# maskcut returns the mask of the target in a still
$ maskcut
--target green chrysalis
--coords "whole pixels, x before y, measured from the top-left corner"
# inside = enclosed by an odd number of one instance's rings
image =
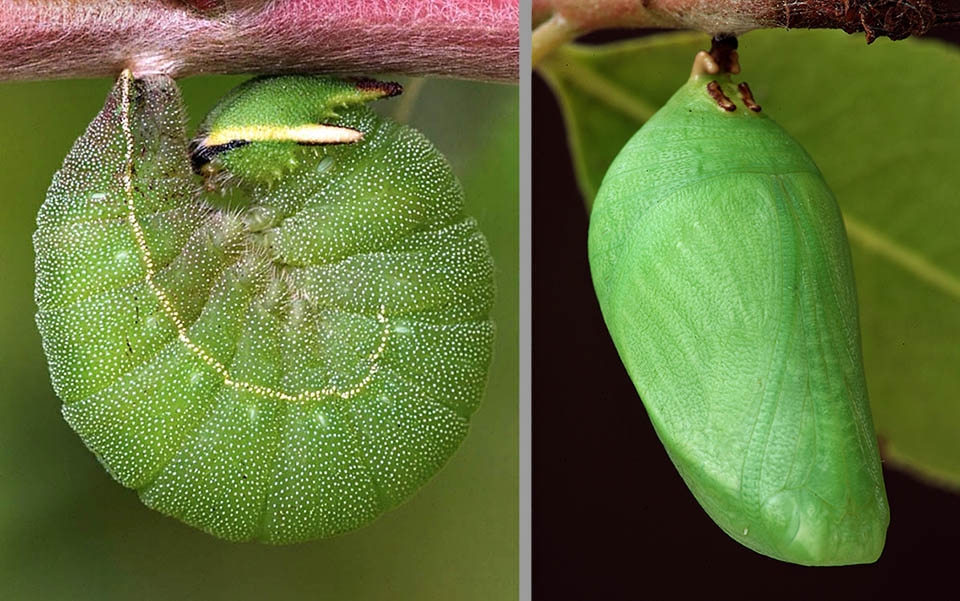
[[[849,249],[838,205],[811,158],[793,138],[759,110],[745,85],[735,86],[706,52],[700,55],[693,75],[623,148],[605,175],[590,218],[589,255],[593,281],[607,327],[669,456],[703,508],[727,534],[755,551],[781,560],[807,565],[835,565],[874,562],[882,551],[889,515],[862,365],[857,304]]]
[[[409,497],[444,464],[459,445],[483,393],[492,347],[493,266],[485,238],[462,212],[462,189],[442,155],[417,131],[380,117],[363,105],[372,84],[306,77],[257,78],[229,96],[208,120],[202,139],[229,126],[302,127],[304,114],[317,115],[317,124],[360,133],[352,142],[308,147],[277,137],[208,152],[217,174],[238,170],[247,197],[242,209],[219,209],[209,203],[190,167],[179,89],[164,75],[135,79],[126,71],[55,177],[39,215],[36,235],[38,324],[65,418],[118,482],[137,490],[145,504],[225,539],[288,543],[337,534],[363,525]]]

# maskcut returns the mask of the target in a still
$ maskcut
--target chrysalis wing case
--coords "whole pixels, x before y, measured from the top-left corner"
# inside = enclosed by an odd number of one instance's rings
[[[137,490],[146,504],[226,539],[285,543],[332,535],[361,526],[408,497],[443,465],[461,442],[483,392],[492,349],[493,266],[485,239],[462,209],[462,190],[445,159],[421,134],[372,113],[362,102],[391,92],[385,87],[370,95],[370,83],[304,77],[259,79],[227,98],[194,147],[194,163],[215,164],[210,177],[236,169],[249,197],[243,209],[220,209],[198,200],[199,184],[188,158],[179,90],[169,77],[134,78],[124,72],[100,112],[66,158],[39,213],[36,235],[38,324],[65,418],[118,481]],[[324,136],[338,129],[354,133],[334,144]],[[220,134],[220,148],[208,138]]]
[[[705,52],[692,77],[628,142],[605,175],[590,218],[589,253],[593,281],[609,332],[671,459],[704,509],[727,534],[755,551],[783,560],[810,566],[875,562],[883,547],[889,514],[862,366],[857,303],[849,248],[838,205],[813,161],[798,143],[758,108],[745,85],[734,86]]]

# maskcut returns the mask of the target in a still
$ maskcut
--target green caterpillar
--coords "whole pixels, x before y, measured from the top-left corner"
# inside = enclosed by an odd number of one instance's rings
[[[254,79],[233,92],[212,112],[188,153],[180,91],[165,75],[136,79],[125,71],[55,177],[39,215],[35,236],[37,321],[64,416],[115,479],[136,490],[147,505],[225,539],[288,543],[333,535],[359,527],[408,498],[445,463],[459,445],[483,393],[492,350],[493,266],[485,238],[462,210],[462,190],[445,159],[420,133],[374,114],[363,102],[398,92],[395,84],[301,76]],[[218,208],[222,185],[240,183],[241,208]],[[199,187],[193,167],[207,175],[207,192]]]
[[[623,148],[605,175],[590,219],[589,256],[593,281],[607,327],[669,456],[703,508],[728,535],[755,551],[781,560],[808,565],[835,565],[874,562],[882,551],[889,515],[862,365],[857,304],[849,247],[838,205],[813,161],[793,138],[761,112],[744,83],[736,87],[708,53],[701,53],[693,75]]]

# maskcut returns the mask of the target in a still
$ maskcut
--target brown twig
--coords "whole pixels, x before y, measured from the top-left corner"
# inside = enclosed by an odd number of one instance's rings
[[[883,35],[897,41],[913,35],[922,35],[935,26],[960,21],[960,8],[954,0],[846,0],[830,2],[786,2],[771,12],[770,18],[776,26],[792,28],[838,28],[850,33],[864,32],[868,43]]]
[[[710,33],[739,35],[747,31],[760,28],[837,28],[851,33],[864,31],[868,43],[881,35],[896,39],[925,33],[934,26],[960,22],[960,7],[957,0],[595,0],[589,3],[578,0],[534,0],[534,12],[542,20],[549,14],[560,14],[577,29],[583,32],[612,27],[652,27],[696,29]]]

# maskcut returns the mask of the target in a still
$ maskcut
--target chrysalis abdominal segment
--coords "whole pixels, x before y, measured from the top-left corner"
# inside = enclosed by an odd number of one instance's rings
[[[123,187],[127,209],[127,219],[131,227],[145,267],[145,278],[151,290],[156,296],[164,312],[175,325],[178,338],[187,348],[222,376],[225,385],[264,396],[296,402],[328,396],[336,396],[342,399],[350,399],[364,389],[378,369],[377,362],[386,347],[391,327],[385,313],[385,307],[381,306],[376,318],[383,326],[379,344],[369,355],[370,368],[368,373],[352,387],[342,390],[333,385],[317,390],[302,391],[294,394],[249,382],[234,380],[225,366],[200,346],[191,340],[182,319],[163,290],[154,280],[155,272],[150,250],[147,245],[142,228],[137,218],[133,186],[133,163],[134,141],[129,122],[130,90],[133,83],[132,73],[125,69],[121,75],[121,125],[125,142],[125,168],[123,172]],[[358,140],[363,136],[354,136],[349,142]],[[255,136],[246,142],[256,141]],[[352,130],[348,128],[330,128]]]
[[[814,163],[794,139],[760,111],[747,86],[734,86],[729,79],[736,53],[699,55],[690,80],[627,142],[606,173],[590,217],[589,256],[593,281],[608,330],[671,460],[702,507],[730,537],[762,554],[803,565],[837,565],[874,562],[882,552],[889,515],[862,365],[856,296],[850,254],[838,205]]]
[[[37,322],[64,417],[115,479],[136,491],[147,505],[225,539],[288,543],[337,534],[362,526],[407,499],[446,463],[463,439],[484,390],[492,349],[493,268],[486,240],[463,210],[462,190],[446,160],[419,132],[378,116],[362,103],[344,107],[340,92],[365,94],[367,85],[320,77],[258,78],[230,93],[206,121],[207,133],[269,123],[283,129],[316,122],[363,133],[356,142],[306,147],[290,141],[254,141],[214,154],[215,172],[202,188],[191,167],[179,89],[167,76],[132,77],[125,72],[54,178],[39,214],[35,233]],[[217,185],[236,183],[241,208],[219,208]]]

